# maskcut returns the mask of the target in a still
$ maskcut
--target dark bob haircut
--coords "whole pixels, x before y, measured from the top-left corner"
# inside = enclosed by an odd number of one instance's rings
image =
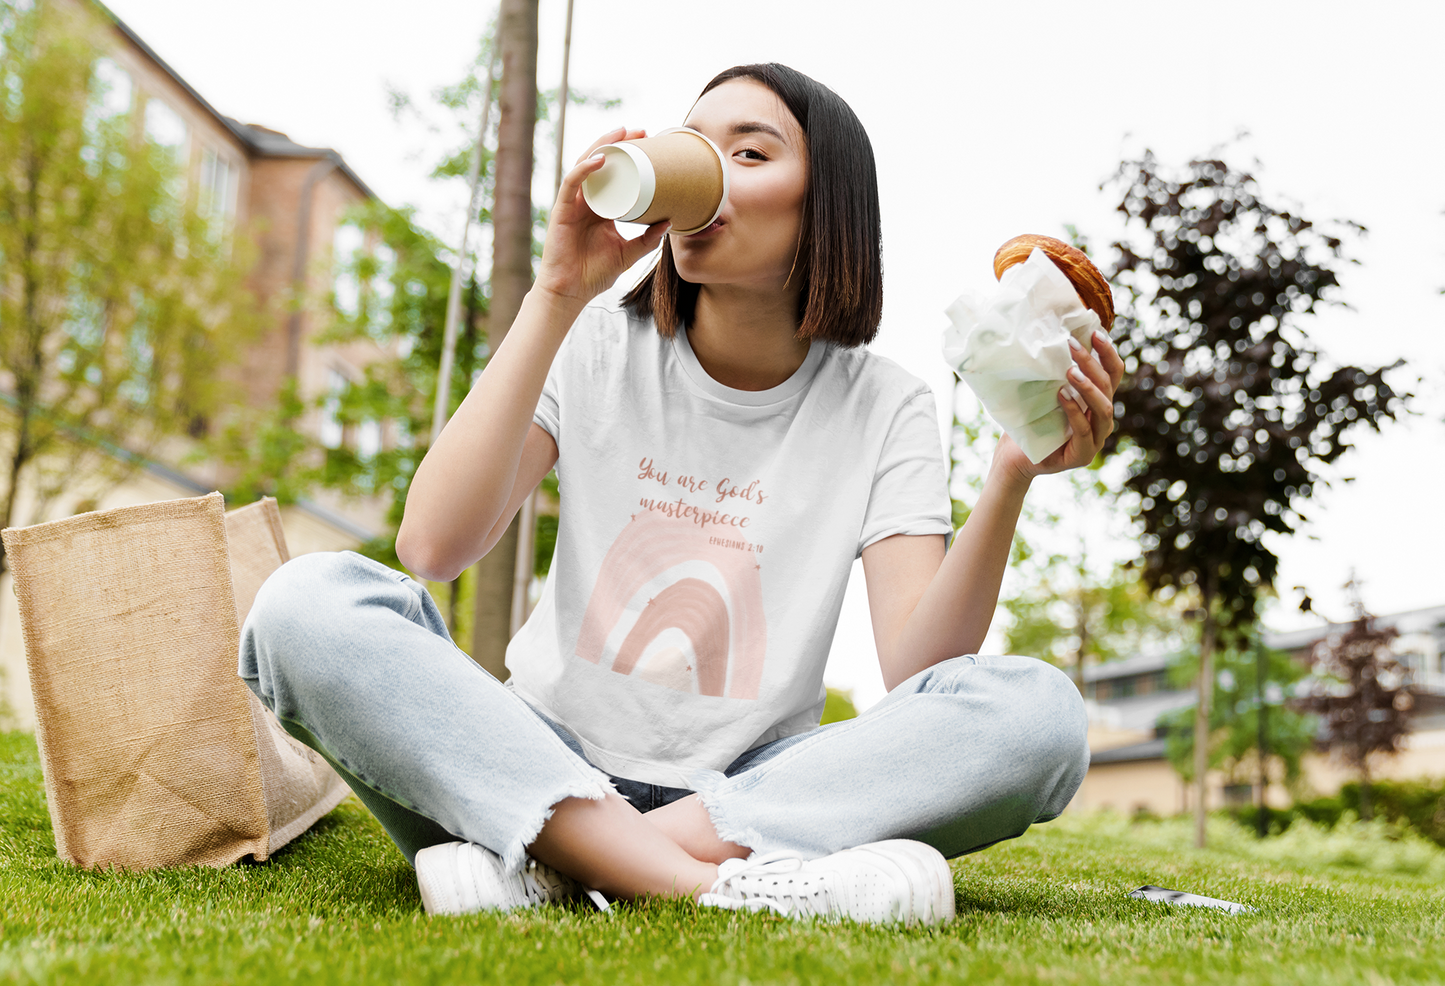
[[[874,340],[882,314],[881,224],[875,162],[867,134],[851,108],[834,92],[807,76],[779,63],[736,66],[719,74],[706,85],[703,94],[732,79],[753,79],[776,94],[796,119],[806,139],[809,170],[796,270],[801,273],[803,287],[799,300],[797,338],[819,339],[850,348]],[[652,317],[660,333],[669,338],[692,319],[700,286],[682,280],[676,268],[669,240],[665,238],[656,265],[622,300],[634,318]]]

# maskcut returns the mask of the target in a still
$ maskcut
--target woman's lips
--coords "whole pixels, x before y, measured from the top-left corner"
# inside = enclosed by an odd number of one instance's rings
[[[725,224],[724,220],[719,219],[713,221],[710,225],[688,236],[689,239],[709,236],[722,228]]]

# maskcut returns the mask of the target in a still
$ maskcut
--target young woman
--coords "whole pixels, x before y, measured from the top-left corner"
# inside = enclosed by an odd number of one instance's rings
[[[508,649],[509,684],[501,685],[456,650],[428,593],[410,578],[352,554],[299,557],[264,586],[243,633],[240,675],[296,736],[330,760],[416,866],[427,909],[448,912],[526,904],[593,888],[615,896],[686,895],[708,903],[871,920],[939,921],[952,915],[952,881],[943,858],[981,849],[1060,813],[1087,770],[1086,721],[1079,695],[1063,673],[1033,658],[977,657],[995,606],[1017,516],[1033,477],[1090,463],[1112,427],[1112,396],[1123,366],[1106,337],[1076,351],[1071,378],[1083,406],[1059,396],[1074,436],[1038,466],[1003,438],[974,511],[945,555],[950,513],[932,395],[924,384],[866,349],[882,315],[878,195],[870,143],[853,113],[832,91],[780,64],[727,70],[709,84],[685,122],[715,140],[730,161],[730,199],[717,221],[698,234],[677,237],[660,223],[630,242],[586,207],[579,187],[602,163],[588,155],[567,174],[552,214],[538,276],[506,338],[414,477],[396,550],[409,569],[431,579],[451,579],[494,546],[527,495],[555,464],[563,491],[556,554],[539,607]],[[852,562],[861,555],[887,698],[856,719],[819,728],[823,671]],[[595,301],[626,268],[662,244],[654,270],[620,302]],[[616,130],[596,146],[642,133]]]

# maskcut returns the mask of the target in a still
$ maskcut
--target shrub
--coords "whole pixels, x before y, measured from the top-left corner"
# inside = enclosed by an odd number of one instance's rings
[[[1427,780],[1377,781],[1371,784],[1373,813],[1394,827],[1409,830],[1445,848],[1445,780]],[[1359,783],[1350,783],[1343,786],[1338,795],[1299,802],[1287,809],[1267,809],[1268,829],[1273,835],[1287,831],[1297,819],[1328,829],[1334,827],[1348,816],[1359,817],[1361,807]],[[1242,826],[1255,828],[1258,808],[1251,805],[1230,811],[1232,815]]]

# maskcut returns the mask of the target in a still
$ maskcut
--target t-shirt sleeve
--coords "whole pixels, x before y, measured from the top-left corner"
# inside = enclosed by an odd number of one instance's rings
[[[560,441],[559,434],[560,426],[559,371],[560,356],[554,362],[548,374],[532,420],[550,434],[554,441]]]
[[[543,428],[560,445],[560,411],[564,378],[569,360],[572,340],[579,330],[579,326],[574,325],[554,358],[543,386],[533,418],[533,422]]]
[[[922,535],[951,533],[951,509],[933,395],[925,389],[903,404],[894,417],[877,463],[859,542],[858,554],[870,544],[894,534]]]

